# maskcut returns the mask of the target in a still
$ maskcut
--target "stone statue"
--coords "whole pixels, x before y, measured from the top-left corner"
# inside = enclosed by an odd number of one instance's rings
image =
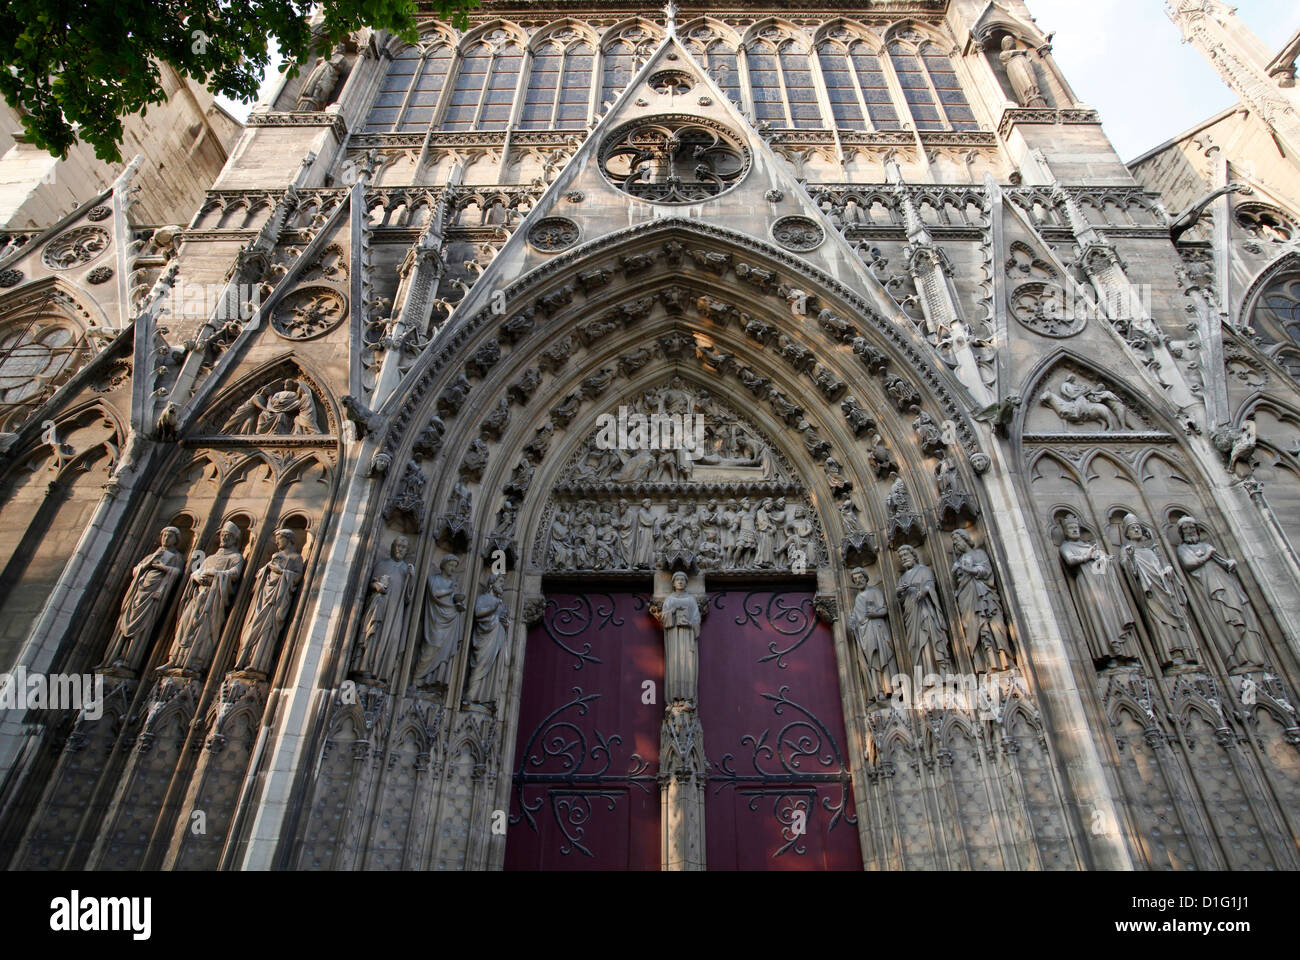
[[[1123,518],[1123,529],[1126,542],[1123,548],[1124,565],[1134,580],[1139,603],[1142,607],[1158,660],[1163,667],[1197,662],[1197,654],[1186,615],[1186,596],[1170,565],[1153,541],[1149,539],[1141,521],[1131,513]]]
[[[182,669],[198,674],[206,669],[219,641],[231,601],[243,570],[244,557],[237,551],[243,533],[233,522],[227,521],[219,532],[219,550],[202,560],[190,577],[185,593],[168,662],[158,669]]]
[[[268,395],[257,422],[257,434],[287,434],[314,435],[320,433],[315,417],[315,403],[310,389],[302,382],[290,379],[285,381],[282,388]]]
[[[281,630],[291,610],[296,592],[303,577],[304,563],[296,548],[296,539],[293,530],[285,528],[276,531],[274,535],[277,550],[270,559],[256,574],[252,592],[252,602],[244,623],[235,664],[235,670],[246,670],[268,675],[271,670]]]
[[[732,565],[738,569],[754,564],[759,544],[755,521],[748,498],[743,498],[740,503],[739,508],[736,514],[737,528],[736,540]]]
[[[427,686],[437,683],[446,683],[446,673],[459,645],[462,632],[462,615],[466,609],[466,597],[460,591],[456,576],[461,561],[453,554],[442,559],[437,573],[431,574],[428,579],[424,603],[423,634],[421,650],[413,671],[413,682],[419,686]]]
[[[888,699],[893,693],[892,676],[896,670],[895,653],[888,617],[888,610],[883,589],[870,585],[866,571],[859,567],[851,572],[851,581],[857,592],[847,622],[849,633],[856,642],[864,664],[869,697],[879,701]]]
[[[1027,51],[1019,48],[1015,39],[1008,35],[1002,40],[1002,49],[998,57],[1004,66],[1015,97],[1021,106],[1029,108],[1047,108],[1048,106],[1036,78],[1033,66],[1029,59]]]
[[[1246,672],[1263,668],[1266,664],[1262,630],[1249,599],[1236,577],[1237,561],[1222,554],[1211,544],[1202,541],[1197,521],[1191,517],[1184,517],[1177,523],[1182,543],[1177,548],[1178,559],[1190,582],[1218,621],[1210,625],[1211,636],[1230,672]]]
[[[504,586],[504,574],[494,574],[489,579],[486,591],[477,598],[474,608],[473,634],[471,664],[462,701],[467,702],[489,702],[484,699],[491,693],[493,676],[508,633],[509,622],[502,597]]]
[[[698,668],[697,647],[702,618],[697,598],[685,592],[688,579],[686,574],[679,571],[672,576],[673,592],[663,602],[659,616],[664,632],[666,662],[665,669],[665,700],[670,703],[676,700],[686,700],[694,703],[697,695],[697,674]]]
[[[1074,374],[1069,373],[1058,388],[1059,394],[1049,390],[1045,390],[1039,401],[1053,410],[1062,421],[1072,424],[1096,423],[1107,430],[1116,431],[1129,428],[1127,408],[1119,397],[1102,385],[1091,387],[1078,381]]]
[[[652,501],[646,497],[642,502],[636,517],[632,540],[631,557],[632,566],[638,569],[650,569],[654,561],[656,522]]]
[[[921,561],[914,548],[905,544],[896,552],[903,572],[898,581],[896,595],[902,606],[905,639],[913,666],[920,666],[925,673],[945,672],[951,663],[948,634],[939,600],[934,572]]]
[[[344,46],[340,44],[335,47],[329,59],[323,57],[303,83],[296,107],[296,111],[319,111],[331,103],[345,64]]]
[[[617,535],[621,561],[624,566],[630,567],[635,566],[631,559],[634,557],[633,540],[636,521],[636,514],[625,499],[619,499],[617,506],[617,515],[612,522]]]
[[[406,609],[412,599],[414,588],[414,566],[405,559],[410,545],[406,537],[398,536],[391,542],[389,558],[378,560],[371,573],[370,595],[364,617],[361,640],[354,661],[354,673],[362,678],[386,681],[391,677],[396,665],[406,621]]]
[[[775,533],[776,525],[771,515],[774,504],[772,498],[765,498],[755,511],[754,518],[754,525],[756,540],[756,565],[763,568],[775,566]]]
[[[960,529],[951,534],[955,560],[952,567],[955,586],[958,621],[963,633],[977,673],[1007,670],[1015,665],[1014,648],[1009,638],[1003,610],[997,589],[992,561],[986,551],[976,546],[968,531]]]
[[[1065,538],[1060,547],[1062,561],[1071,576],[1076,607],[1083,626],[1089,653],[1094,662],[1112,665],[1118,658],[1131,659],[1135,656],[1130,641],[1133,634],[1135,619],[1113,568],[1113,559],[1097,544],[1083,540],[1081,524],[1072,514],[1061,519]]]
[[[228,434],[246,434],[250,435],[258,432],[258,425],[262,417],[267,411],[267,406],[273,387],[267,386],[255,392],[251,397],[238,407],[222,428],[222,432]]]
[[[131,582],[123,601],[114,636],[99,668],[120,667],[134,672],[139,669],[154,629],[164,614],[167,600],[184,567],[184,561],[178,550],[181,535],[178,528],[169,525],[161,531],[158,548],[139,562],[134,569]]]

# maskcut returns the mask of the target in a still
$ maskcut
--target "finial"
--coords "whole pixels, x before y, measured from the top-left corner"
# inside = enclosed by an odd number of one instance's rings
[[[679,9],[673,0],[669,0],[664,9],[665,17],[665,28],[668,35],[675,36],[676,26],[676,20]]]

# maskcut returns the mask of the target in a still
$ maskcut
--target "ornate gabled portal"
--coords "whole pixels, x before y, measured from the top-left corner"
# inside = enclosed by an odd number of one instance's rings
[[[447,869],[602,864],[667,869],[739,866],[1077,866],[1080,859],[974,483],[989,464],[964,413],[972,401],[948,364],[896,306],[759,137],[670,37],[527,216],[387,400],[372,416],[358,407],[371,476],[383,475],[352,615],[340,617],[321,763],[295,862]],[[895,675],[977,675],[1000,699],[997,709],[893,697]],[[592,623],[559,645],[572,605],[590,605]],[[414,573],[410,594],[390,599],[375,584]],[[411,543],[410,565],[394,553],[403,537]]]

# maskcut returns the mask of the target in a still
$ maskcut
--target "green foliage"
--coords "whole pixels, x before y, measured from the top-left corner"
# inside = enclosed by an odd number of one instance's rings
[[[0,93],[21,115],[30,141],[62,158],[78,138],[89,144],[103,161],[120,161],[121,119],[168,98],[162,84],[160,62],[205,85],[215,93],[246,102],[255,99],[275,42],[291,76],[311,54],[325,55],[348,34],[365,26],[386,30],[412,43],[418,38],[419,9],[416,0],[324,0],[320,28],[312,30],[307,19],[316,3],[306,0],[7,0],[0,4]],[[424,0],[423,10],[462,28],[477,0]]]

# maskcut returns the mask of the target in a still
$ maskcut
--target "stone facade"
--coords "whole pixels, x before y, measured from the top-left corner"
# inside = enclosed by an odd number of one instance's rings
[[[728,624],[709,595],[738,585],[799,584],[823,626],[844,744],[838,828],[857,830],[853,858],[869,869],[1295,869],[1300,828],[1300,557],[1300,330],[1283,301],[1230,313],[1205,239],[1178,230],[1160,193],[1136,181],[1055,65],[1049,44],[1019,0],[905,0],[837,6],[685,5],[648,19],[632,4],[485,2],[464,36],[430,23],[419,48],[364,31],[259,105],[189,225],[173,231],[133,216],[128,177],[56,230],[9,240],[0,267],[3,481],[0,670],[102,676],[103,700],[78,710],[8,710],[0,715],[0,850],[14,869],[500,869],[520,820],[511,791],[522,775],[520,700],[544,683],[522,653],[558,591],[642,591],[663,656],[660,737],[629,778],[660,797],[663,869],[707,869],[717,745],[698,664]],[[954,681],[977,696],[939,696]]]

